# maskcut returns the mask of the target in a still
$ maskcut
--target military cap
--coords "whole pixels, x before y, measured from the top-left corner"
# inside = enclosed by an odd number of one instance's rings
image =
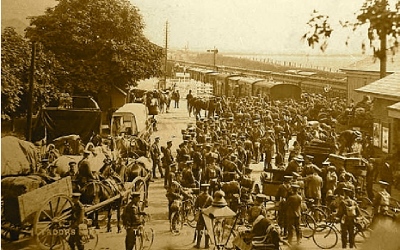
[[[262,201],[266,200],[267,196],[264,194],[260,194],[262,193],[256,195],[256,197],[257,200],[262,200]]]
[[[91,151],[87,150],[84,150],[83,153],[86,154],[91,154]]]
[[[132,198],[136,197],[140,197],[140,192],[132,192],[131,195]]]
[[[314,156],[310,155],[306,155],[305,158],[311,160],[315,159],[314,158]]]
[[[297,184],[293,184],[292,183],[291,188],[299,188],[301,187]]]
[[[155,140],[160,140],[160,138],[161,137],[157,136],[156,135]]]
[[[329,166],[328,169],[329,170],[335,171],[336,169],[336,167],[334,166]]]
[[[330,162],[329,161],[326,161],[322,162],[322,165],[330,165]]]
[[[202,183],[201,186],[203,188],[210,187],[210,184],[206,183]]]
[[[70,166],[78,163],[75,161],[71,161],[68,163],[69,165]]]
[[[44,157],[41,161],[42,163],[47,162],[49,162],[49,159],[45,158]]]
[[[300,162],[305,160],[303,158],[300,154],[299,156],[295,156],[293,159],[296,161],[300,161]]]
[[[292,172],[292,175],[295,177],[300,177],[301,175],[296,172]]]
[[[348,188],[344,187],[343,189],[342,187],[342,190],[348,192],[352,192],[352,190]]]
[[[285,175],[284,178],[285,181],[288,181],[292,179],[293,177],[294,176],[289,176]]]
[[[187,159],[186,164],[193,164],[193,160],[188,160]]]
[[[81,195],[81,193],[75,192],[76,193],[72,193],[72,197],[80,197]]]
[[[385,181],[381,180],[380,179],[379,184],[384,185],[389,185],[389,183]]]

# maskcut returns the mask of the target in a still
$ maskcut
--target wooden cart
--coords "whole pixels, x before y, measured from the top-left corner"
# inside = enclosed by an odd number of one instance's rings
[[[70,219],[72,203],[72,185],[70,177],[66,177],[55,182],[18,196],[16,206],[13,204],[18,215],[10,218],[2,216],[2,234],[12,240],[17,240],[21,234],[27,236],[34,237],[40,249],[51,249],[68,248],[67,241],[70,233]],[[148,176],[144,177],[136,177],[133,182],[125,183],[125,191],[118,195],[97,204],[88,206],[85,205],[85,215],[92,213],[123,197],[127,197],[133,191],[137,191],[141,193],[141,199],[143,206],[146,202],[147,194],[147,187],[146,183]],[[85,243],[90,244],[90,249],[95,249],[97,242],[97,236],[93,237],[96,231],[88,226],[88,236]]]

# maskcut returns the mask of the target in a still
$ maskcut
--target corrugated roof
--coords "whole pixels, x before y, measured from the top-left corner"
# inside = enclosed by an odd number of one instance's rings
[[[368,57],[364,58],[366,59],[361,60],[343,68],[341,68],[341,70],[346,71],[360,71],[379,72],[380,70],[380,63],[379,59],[372,56]],[[391,73],[400,71],[400,55],[396,54],[396,55],[387,54],[387,72]]]
[[[400,102],[400,72],[397,72],[376,81],[360,88],[356,89],[355,91],[364,93],[381,97],[388,99],[399,100]]]

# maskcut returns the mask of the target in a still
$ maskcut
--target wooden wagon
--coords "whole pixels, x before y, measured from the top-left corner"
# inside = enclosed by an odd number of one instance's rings
[[[364,192],[366,183],[365,178],[367,174],[367,166],[368,162],[366,159],[358,157],[348,157],[340,155],[332,154],[330,154],[328,159],[330,163],[336,167],[336,171],[339,173],[343,171],[344,170],[347,172],[351,173],[356,179],[356,187],[358,187],[359,191]]]
[[[284,176],[288,174],[283,170],[277,169],[267,169],[260,177],[260,181],[259,183],[255,183],[253,190],[254,193],[261,193],[269,197],[270,202],[271,201],[275,200],[275,197],[277,193],[279,187],[283,182]]]
[[[14,240],[18,240],[21,235],[34,237],[37,244],[40,249],[50,249],[67,248],[68,242],[70,222],[72,202],[72,183],[70,177],[67,177],[15,197],[4,197],[4,193],[2,193],[2,236]],[[112,203],[118,199],[127,197],[133,191],[137,191],[141,193],[141,203],[145,206],[147,195],[147,187],[146,183],[149,176],[137,177],[131,182],[125,183],[125,190],[118,195],[97,204],[84,206],[86,216]],[[87,223],[87,235],[85,245],[89,244],[91,249],[95,248],[97,244],[97,235],[95,230]]]

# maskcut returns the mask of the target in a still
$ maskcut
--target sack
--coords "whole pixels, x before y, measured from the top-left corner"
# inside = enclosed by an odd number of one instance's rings
[[[346,204],[346,215],[349,216],[354,216],[352,217],[356,216],[356,206],[353,204],[350,205]]]
[[[179,200],[174,200],[171,205],[170,207],[170,211],[173,212],[175,212],[179,210],[181,206],[181,201]]]

